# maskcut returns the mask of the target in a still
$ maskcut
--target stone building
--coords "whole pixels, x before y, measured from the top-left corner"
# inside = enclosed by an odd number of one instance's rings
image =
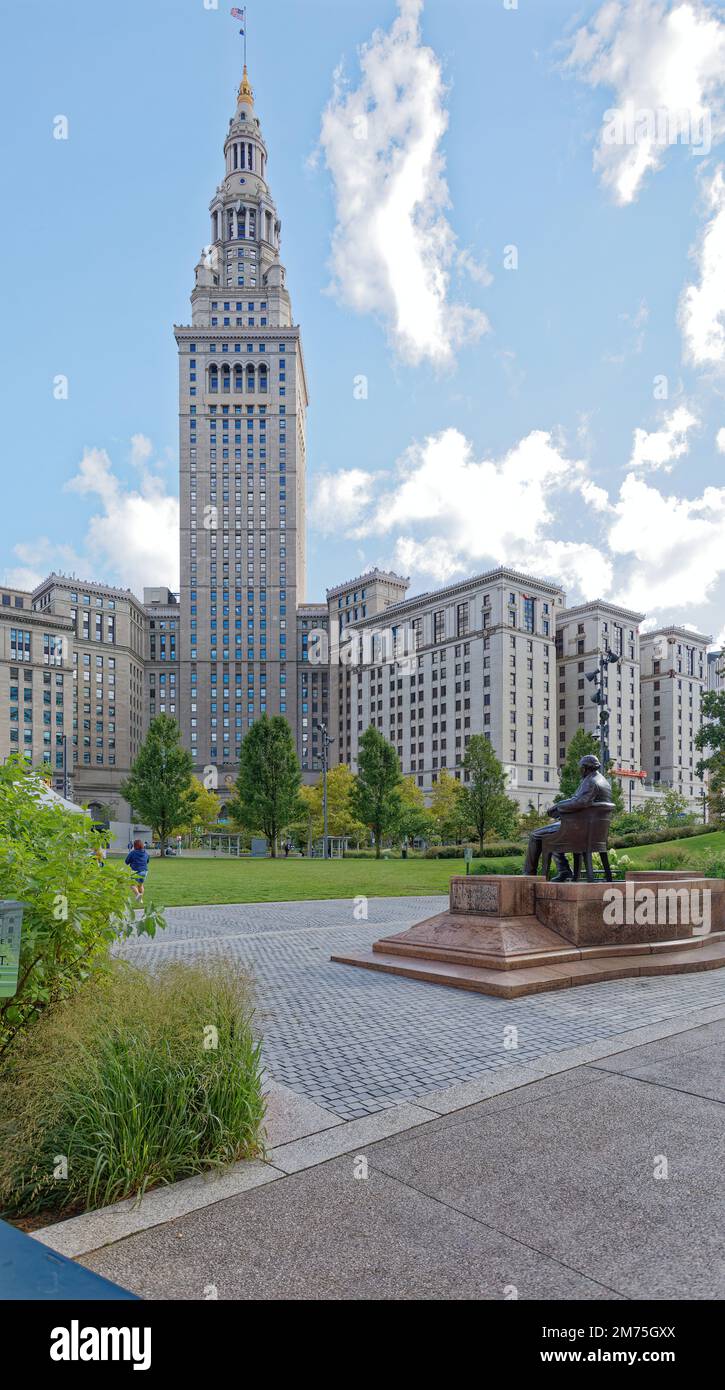
[[[55,785],[61,790],[63,781],[64,757],[71,758],[74,712],[74,647],[75,627],[69,614],[52,611],[47,605],[37,610],[30,593],[2,586],[0,590],[0,763],[13,754],[22,754],[34,767],[47,763],[52,771]]]
[[[599,706],[591,699],[599,683],[586,678],[598,670],[599,652],[610,651],[620,659],[606,666],[604,692],[610,712],[609,748],[613,764],[625,771],[640,772],[640,627],[645,615],[601,601],[594,601],[560,611],[556,620],[558,765],[563,763],[569,743],[578,729],[600,736]],[[635,782],[634,800],[641,796],[640,783]]]
[[[701,699],[708,682],[707,648],[713,639],[687,628],[668,626],[644,634],[641,643],[641,705],[642,721],[641,754],[643,767],[648,773],[648,782],[655,789],[672,787],[695,805],[701,802],[705,788],[695,769],[701,755],[695,747],[694,739],[702,725]]]
[[[197,264],[191,299],[191,325],[175,327],[179,359],[181,570],[178,706],[185,745],[191,749],[197,772],[216,767],[220,787],[236,772],[242,740],[255,718],[265,713],[285,715],[297,734],[296,613],[305,588],[305,441],[308,394],[299,326],[295,325],[280,252],[281,225],[266,176],[268,152],[245,68],[224,144],[225,173],[211,201],[209,244]]]
[[[331,758],[356,768],[359,739],[369,724],[377,728],[396,748],[403,769],[428,795],[443,768],[465,781],[462,763],[472,734],[487,735],[507,768],[512,792],[523,806],[547,800],[557,788],[554,686],[556,616],[565,599],[559,586],[502,568],[427,594],[387,602],[362,614],[362,594],[371,588],[368,575],[327,593],[331,627],[334,615],[353,611],[358,593],[358,618],[342,622],[337,649],[331,634],[329,658],[331,726],[338,739]],[[409,583],[398,576],[377,574],[377,600],[393,599]]]

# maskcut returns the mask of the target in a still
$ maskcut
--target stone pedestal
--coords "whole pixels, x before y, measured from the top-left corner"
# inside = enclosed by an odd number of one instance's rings
[[[725,881],[680,874],[633,875],[625,883],[552,883],[533,876],[483,875],[451,878],[448,910],[375,943],[372,951],[332,957],[339,962],[507,997],[607,979],[711,968],[725,964]]]

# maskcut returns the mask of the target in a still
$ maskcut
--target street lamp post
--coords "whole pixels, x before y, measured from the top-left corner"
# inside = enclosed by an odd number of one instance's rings
[[[327,788],[328,758],[328,750],[335,740],[328,735],[326,723],[318,722],[317,728],[322,737],[323,788],[323,859],[328,858],[328,811]]]
[[[586,676],[586,681],[595,683],[595,690],[591,701],[599,706],[599,731],[600,759],[602,772],[606,772],[609,761],[609,745],[608,747],[610,711],[605,690],[605,677],[610,663],[618,663],[621,659],[619,655],[607,648],[604,652],[599,653],[597,669]]]

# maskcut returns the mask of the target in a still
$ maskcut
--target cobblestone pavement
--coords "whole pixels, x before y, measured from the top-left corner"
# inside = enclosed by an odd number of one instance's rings
[[[357,1118],[507,1065],[531,1062],[544,1055],[609,1037],[696,1009],[725,1003],[725,970],[649,979],[624,980],[506,1001],[331,963],[331,952],[369,947],[376,939],[445,909],[447,899],[435,897],[369,899],[367,922],[355,921],[353,900],[235,905],[167,909],[168,928],[155,939],[125,942],[120,953],[136,963],[151,967],[172,960],[226,959],[250,969],[256,978],[259,1015],[267,1070],[277,1080],[346,1119]],[[510,1047],[512,1027],[517,1030],[517,1047]]]

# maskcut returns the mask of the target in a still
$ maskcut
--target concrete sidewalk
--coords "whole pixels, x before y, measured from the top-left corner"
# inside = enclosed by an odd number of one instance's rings
[[[343,1124],[322,1112],[307,1115],[307,1127],[318,1125],[314,1138],[295,1137],[288,1125],[269,1157],[273,1170],[262,1184],[84,1255],[81,1263],[148,1299],[485,1299],[716,1299],[724,1297],[722,1157],[725,1043],[725,1020],[704,1023],[700,1015],[687,1029],[624,1051],[603,1048],[597,1060],[521,1084],[521,1075],[498,1081],[499,1093],[469,1105],[475,1083],[361,1120]],[[372,1122],[384,1123],[402,1131],[357,1143]]]

